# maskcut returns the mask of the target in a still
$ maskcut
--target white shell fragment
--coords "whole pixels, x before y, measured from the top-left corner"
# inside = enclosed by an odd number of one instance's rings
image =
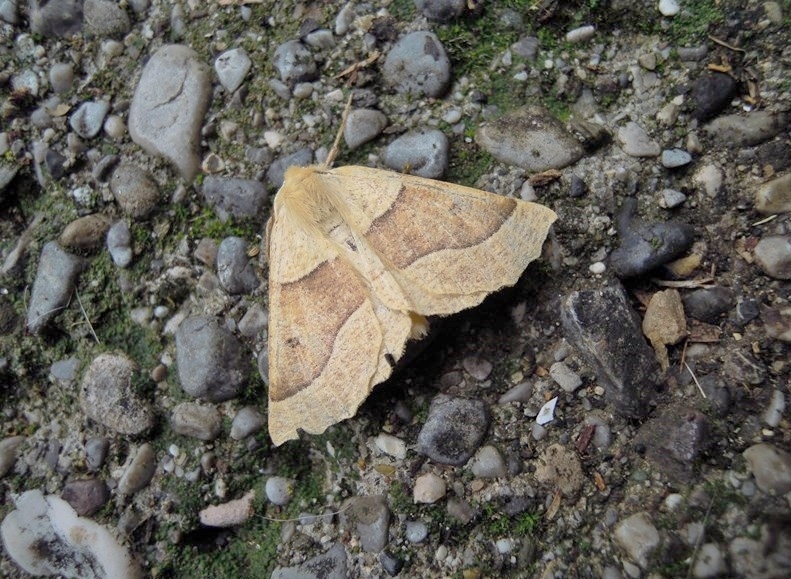
[[[40,490],[32,490],[24,493],[16,500],[16,509],[7,515],[0,526],[0,533],[6,551],[21,568],[33,575],[60,575],[68,578],[91,579],[136,579],[144,577],[140,565],[106,528],[90,519],[78,516],[74,510],[65,500],[53,495],[44,496]]]
[[[554,419],[554,410],[557,403],[558,397],[554,397],[543,405],[536,418],[536,423],[540,425],[546,424],[550,422]]]

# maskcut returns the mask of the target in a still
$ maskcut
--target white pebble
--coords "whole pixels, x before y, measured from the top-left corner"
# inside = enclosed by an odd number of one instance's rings
[[[669,17],[676,15],[680,10],[679,3],[675,0],[659,0],[658,7],[659,12],[664,16]]]
[[[406,523],[405,538],[411,543],[420,543],[428,536],[428,529],[424,522],[418,521],[407,521]]]
[[[413,502],[418,503],[432,504],[436,502],[445,496],[446,492],[446,484],[444,480],[434,473],[425,473],[416,479],[413,491]]]
[[[378,449],[384,453],[398,459],[404,459],[406,456],[406,443],[402,440],[389,434],[381,433],[376,437],[374,441]]]
[[[503,538],[496,541],[496,548],[500,554],[506,554],[512,551],[513,545],[511,540],[507,538]]]
[[[120,140],[126,134],[126,127],[122,118],[118,115],[109,115],[105,120],[103,127],[106,134],[113,139]]]
[[[447,123],[452,125],[457,123],[461,120],[462,116],[461,112],[457,109],[450,109],[442,117],[443,121]]]
[[[599,275],[603,274],[606,270],[606,265],[603,261],[598,261],[593,263],[589,267],[589,271],[595,275]]]
[[[782,391],[775,389],[771,401],[764,414],[763,417],[764,422],[771,427],[777,427],[781,420],[786,404],[784,395]]]
[[[595,32],[595,27],[592,25],[585,25],[569,31],[566,35],[566,41],[571,43],[575,43],[582,42],[591,38],[592,38]]]

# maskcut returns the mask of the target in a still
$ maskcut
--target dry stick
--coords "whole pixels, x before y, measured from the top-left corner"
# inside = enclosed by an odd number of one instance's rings
[[[327,516],[335,516],[341,514],[353,506],[350,504],[340,510],[325,514],[319,515],[308,515],[300,517],[283,519],[274,518],[261,515],[261,518],[268,521],[281,523],[290,522],[298,522],[306,518],[310,517],[314,517],[317,519]]]
[[[89,327],[91,333],[97,344],[101,343],[97,336],[86,312],[81,301],[78,290],[75,290],[75,294],[82,314],[86,321]]]
[[[327,158],[324,163],[324,165],[327,169],[331,168],[333,163],[339,152],[340,142],[352,104],[352,93],[350,92],[342,117],[339,130],[336,136]]]
[[[708,35],[708,38],[712,41],[722,46],[731,50],[746,53],[744,49],[739,48],[717,38],[712,35]]]
[[[705,532],[705,527],[709,518],[711,510],[713,505],[714,499],[711,497],[709,505],[705,514],[703,524],[703,528],[701,532],[696,541],[694,550],[690,560],[690,564],[688,568],[687,579],[691,576],[693,569],[695,559],[700,549]]]
[[[690,367],[685,361],[684,365],[692,377],[703,398],[706,399],[707,397],[700,384],[694,373]]]
[[[765,224],[769,222],[770,222],[778,217],[778,214],[774,214],[756,222],[751,225],[753,227]]]

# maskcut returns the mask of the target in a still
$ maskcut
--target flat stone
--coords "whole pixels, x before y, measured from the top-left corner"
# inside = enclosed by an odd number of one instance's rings
[[[645,570],[648,566],[650,558],[661,542],[659,533],[653,524],[650,515],[645,512],[638,512],[621,521],[616,525],[613,536],[618,545],[624,550],[629,558]]]
[[[67,305],[78,277],[85,266],[85,260],[65,252],[56,242],[52,241],[45,244],[42,250],[28,308],[26,326],[31,333],[36,334],[45,326],[48,321]]]
[[[265,486],[265,492],[268,500],[272,503],[279,506],[284,506],[288,504],[293,496],[294,492],[294,481],[285,477],[275,476],[267,479]]]
[[[631,121],[618,129],[617,136],[618,140],[621,144],[625,154],[635,157],[655,157],[661,154],[661,148],[659,144],[651,138],[642,126],[635,122]]]
[[[280,76],[281,82],[291,85],[301,82],[307,82],[317,80],[318,76],[318,70],[313,56],[308,48],[299,40],[291,40],[281,44],[276,48],[273,59],[273,64]]]
[[[353,150],[370,141],[377,137],[384,129],[387,125],[387,118],[382,112],[372,109],[355,109],[349,113],[346,124],[344,127],[344,139],[349,149]]]
[[[252,65],[252,61],[243,48],[235,48],[224,52],[218,56],[214,63],[214,67],[221,85],[230,93],[235,92],[241,85]]]
[[[149,403],[139,397],[132,382],[139,370],[136,364],[124,355],[114,354],[101,354],[93,360],[83,376],[80,395],[80,404],[83,411],[90,418],[116,432],[132,435],[141,434],[154,426],[154,413]]]
[[[730,75],[718,72],[709,72],[702,75],[694,84],[690,92],[689,102],[693,109],[692,116],[699,121],[706,121],[717,115],[728,105],[735,94],[738,86],[737,80]]]
[[[155,452],[150,443],[144,443],[138,448],[118,482],[118,492],[123,495],[131,495],[136,493],[148,485],[155,473],[157,464]]]
[[[732,293],[727,287],[719,287],[706,288],[695,290],[685,295],[683,299],[684,307],[685,312],[692,317],[705,322],[714,322],[723,314],[727,312],[732,307],[734,302]]]
[[[688,164],[692,161],[692,157],[689,152],[682,149],[668,149],[662,151],[661,160],[662,165],[666,168],[676,168],[684,166]]]
[[[31,32],[40,34],[46,37],[68,37],[80,32],[82,28],[83,12],[83,0],[29,0],[29,22]]]
[[[432,504],[443,498],[447,493],[445,480],[433,473],[424,473],[416,478],[413,489],[413,501],[417,504]]]
[[[470,468],[473,474],[479,478],[498,478],[506,476],[507,470],[505,462],[501,454],[497,448],[491,445],[487,445],[479,449],[471,460]]]
[[[686,318],[680,294],[677,289],[668,289],[653,294],[646,308],[642,325],[643,333],[649,340],[654,348],[662,370],[666,371],[669,366],[668,354],[666,346],[676,344],[687,336]]]
[[[201,124],[208,105],[211,89],[210,69],[191,48],[181,45],[165,45],[155,52],[146,64],[134,93],[129,111],[129,132],[132,140],[150,154],[163,156],[173,163],[186,181],[192,181],[200,167],[199,145]]]
[[[754,146],[764,142],[786,129],[791,121],[791,113],[785,112],[774,112],[762,110],[756,110],[746,115],[738,114],[727,115],[718,118],[705,125],[703,129],[708,136],[718,142],[728,147],[734,148],[746,146]]]
[[[763,271],[772,278],[786,280],[791,278],[791,235],[775,235],[763,237],[754,248],[754,254],[756,262]]]
[[[78,515],[83,516],[89,516],[95,513],[105,505],[110,498],[110,492],[107,486],[103,480],[95,478],[89,479],[75,480],[65,483],[61,497],[68,502]]]
[[[252,292],[260,283],[255,271],[253,264],[247,254],[248,242],[240,237],[227,237],[220,243],[217,254],[217,275],[223,288],[230,294],[242,294]]]
[[[791,211],[791,173],[775,178],[760,186],[756,192],[755,207],[758,212],[764,214],[769,214],[782,213]]]
[[[131,262],[133,257],[133,253],[131,245],[131,234],[128,224],[123,220],[118,220],[108,229],[106,240],[107,248],[115,265],[122,268],[127,267]]]
[[[467,5],[465,0],[414,0],[415,6],[426,18],[440,22],[448,22],[460,17]]]
[[[550,169],[560,169],[574,163],[582,157],[584,150],[580,144],[547,109],[537,106],[527,106],[519,109],[503,116],[490,123],[486,123],[480,126],[476,133],[476,142],[484,149],[501,162],[517,166],[532,172],[540,172]]]
[[[629,303],[623,288],[619,284],[596,289],[573,292],[563,299],[561,305],[561,317],[567,340],[574,345],[596,374],[599,384],[604,387],[608,401],[623,415],[641,418],[650,411],[649,402],[660,385],[660,369],[653,351],[642,336],[640,318]]]
[[[260,411],[250,405],[242,408],[237,412],[232,421],[230,435],[233,440],[241,440],[261,430],[266,425],[266,419]]]
[[[130,19],[125,9],[114,0],[83,0],[83,26],[87,35],[102,38],[108,38],[121,39],[130,31],[131,27]]]
[[[582,384],[582,380],[579,375],[570,368],[563,362],[555,362],[550,368],[550,375],[554,382],[558,384],[564,391],[572,393],[578,389]]]
[[[102,245],[106,234],[111,224],[111,218],[103,213],[95,213],[78,218],[70,223],[65,227],[58,240],[61,245],[67,248],[74,249],[93,249]]]
[[[206,441],[215,440],[221,431],[222,423],[220,412],[213,406],[207,406],[192,402],[184,402],[175,406],[171,414],[170,423],[174,432],[181,435]]]
[[[89,101],[81,104],[74,113],[70,116],[69,123],[72,129],[81,137],[87,139],[95,137],[101,129],[105,118],[110,109],[110,104],[105,101]]]

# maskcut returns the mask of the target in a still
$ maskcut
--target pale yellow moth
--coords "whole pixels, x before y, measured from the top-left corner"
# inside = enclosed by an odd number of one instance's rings
[[[401,358],[408,340],[423,337],[428,327],[426,316],[446,316],[477,305],[489,294],[516,282],[529,263],[540,255],[543,243],[556,214],[544,206],[449,183],[360,166],[331,168],[339,143],[340,133],[325,164],[289,168],[274,201],[273,213],[267,228],[269,267],[269,433],[275,445],[298,437],[298,429],[317,434],[353,415],[374,387],[392,375],[393,363]]]

